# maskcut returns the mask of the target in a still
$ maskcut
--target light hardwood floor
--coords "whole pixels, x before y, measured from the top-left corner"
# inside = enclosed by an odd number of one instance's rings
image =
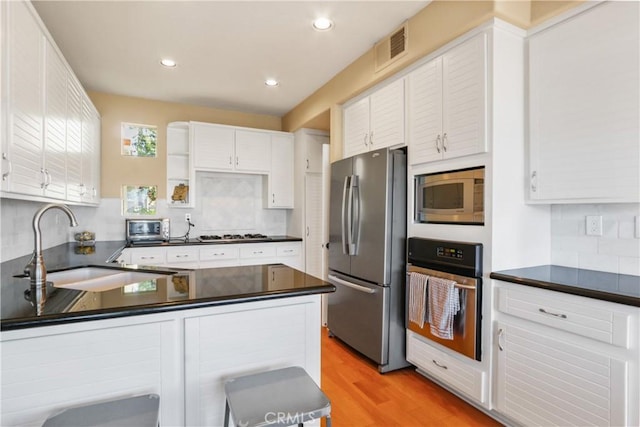
[[[501,424],[414,371],[411,367],[387,373],[382,375],[378,373],[376,365],[356,353],[338,339],[328,337],[327,330],[323,327],[322,338],[322,363],[321,378],[322,388],[332,402],[332,427],[400,426],[406,427],[421,426],[500,426]]]

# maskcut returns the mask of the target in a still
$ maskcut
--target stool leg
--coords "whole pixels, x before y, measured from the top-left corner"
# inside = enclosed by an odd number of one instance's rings
[[[331,418],[329,414],[327,417],[326,415],[326,427],[331,427]]]
[[[225,409],[224,422],[223,426],[226,427],[228,427],[229,419],[229,414],[230,410],[228,401],[229,400],[225,399]]]

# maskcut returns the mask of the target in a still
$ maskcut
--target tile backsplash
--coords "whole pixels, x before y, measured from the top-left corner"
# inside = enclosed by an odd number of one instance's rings
[[[551,260],[553,264],[595,270],[634,275],[640,275],[640,239],[635,238],[635,217],[640,215],[640,204],[580,204],[578,205],[553,205],[551,209]],[[586,235],[586,217],[591,215],[602,216],[602,236]]]
[[[287,230],[286,217],[287,211],[280,209],[263,209],[263,179],[262,175],[207,173],[198,173],[196,183],[196,208],[168,208],[166,199],[157,199],[157,217],[171,218],[171,237],[182,237],[188,229],[183,215],[190,212],[195,225],[190,234],[192,238],[202,234],[247,233],[262,233],[270,235],[285,235]],[[103,198],[99,207],[70,206],[77,218],[79,226],[75,228],[70,228],[65,214],[58,210],[47,211],[41,218],[42,242],[44,249],[71,241],[75,232],[87,230],[95,232],[97,240],[125,240],[124,218],[121,213],[121,200],[114,198]],[[0,260],[4,261],[31,253],[34,246],[32,223],[33,215],[44,203],[7,199],[2,198],[0,202],[1,217],[0,230],[1,235]]]

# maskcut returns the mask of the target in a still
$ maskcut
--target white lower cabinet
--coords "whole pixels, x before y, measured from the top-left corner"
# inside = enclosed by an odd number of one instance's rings
[[[408,361],[414,365],[421,371],[438,379],[455,389],[481,403],[485,402],[487,397],[485,391],[485,386],[486,376],[485,372],[473,366],[477,362],[470,360],[468,362],[460,360],[436,348],[430,344],[422,337],[407,329],[407,352],[406,356]]]
[[[295,365],[303,367],[316,382],[320,385],[320,295],[303,296],[147,315],[8,331],[0,334],[1,352],[0,376],[2,388],[0,426],[39,426],[50,416],[70,407],[141,394],[155,393],[160,396],[160,426],[221,426],[224,414],[223,382],[231,377]],[[318,420],[308,425],[319,426]]]
[[[274,264],[281,263],[296,269],[302,270],[302,254],[300,241],[257,243],[197,245],[190,245],[163,247],[147,247],[125,248],[116,261],[127,264],[148,265],[160,265],[168,267],[197,269],[202,268],[213,268],[246,265]]]
[[[509,419],[528,426],[613,426],[638,425],[640,393],[638,382],[640,357],[639,344],[639,320],[640,308],[535,288],[494,281],[497,285],[496,294],[497,309],[494,333],[495,391],[495,410]]]
[[[497,410],[515,421],[532,426],[588,426],[630,425],[625,413],[628,383],[628,363],[603,354],[590,351],[585,347],[571,344],[542,333],[536,333],[524,328],[498,322],[498,353]]]

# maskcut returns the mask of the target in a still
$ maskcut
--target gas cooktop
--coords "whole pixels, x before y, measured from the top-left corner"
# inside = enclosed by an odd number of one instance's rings
[[[234,234],[214,235],[202,235],[198,237],[198,240],[202,242],[210,242],[233,241],[269,241],[272,239],[267,236],[262,234],[256,233],[250,233],[246,234]]]

